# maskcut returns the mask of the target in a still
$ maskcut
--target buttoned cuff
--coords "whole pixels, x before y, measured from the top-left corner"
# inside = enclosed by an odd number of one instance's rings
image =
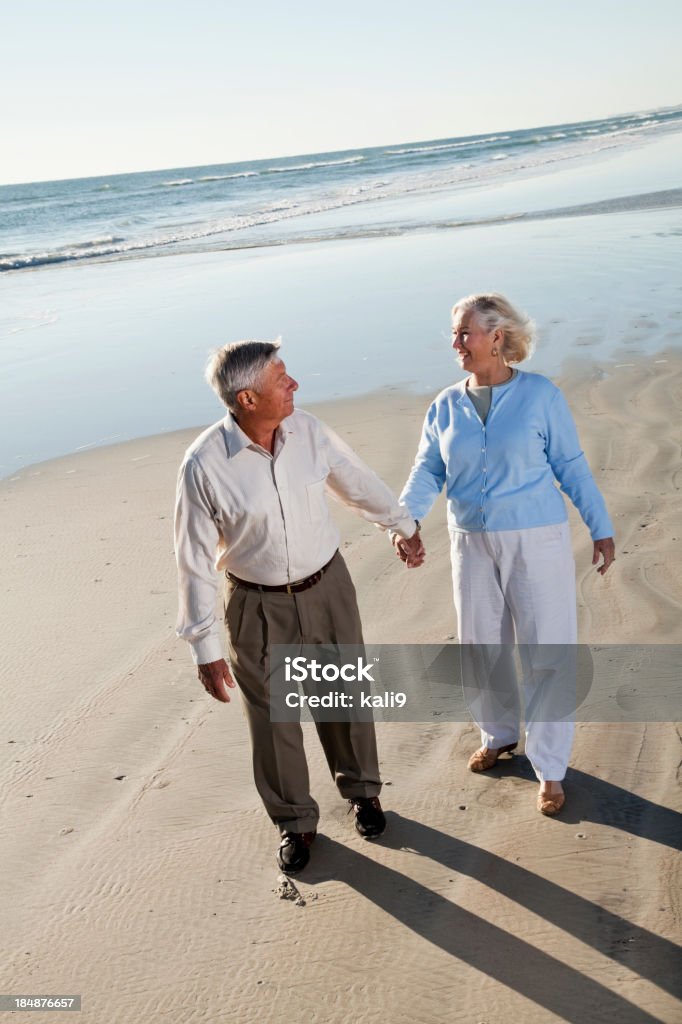
[[[193,661],[195,665],[200,665],[218,661],[224,658],[223,646],[219,635],[210,633],[207,636],[195,641],[190,641],[190,648]]]
[[[391,538],[396,534],[406,540],[413,537],[418,528],[417,523],[406,511],[405,515],[391,527],[390,534]]]

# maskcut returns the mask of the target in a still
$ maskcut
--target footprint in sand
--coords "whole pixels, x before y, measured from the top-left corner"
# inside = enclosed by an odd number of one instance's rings
[[[302,907],[306,906],[306,902],[296,886],[290,878],[283,874],[278,876],[278,888],[272,891],[277,895],[280,900],[285,900],[293,902],[295,906]]]

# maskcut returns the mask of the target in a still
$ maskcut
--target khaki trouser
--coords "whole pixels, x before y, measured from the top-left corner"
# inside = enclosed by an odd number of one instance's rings
[[[233,676],[241,691],[251,737],[255,783],[268,814],[281,831],[304,832],[316,830],[320,809],[311,795],[301,725],[297,722],[270,722],[269,645],[274,644],[362,644],[363,640],[355,589],[343,559],[338,552],[320,582],[311,588],[296,594],[259,592],[241,587],[227,580],[225,599],[225,618],[229,657]],[[316,726],[332,776],[343,798],[377,796],[381,788],[374,725],[366,722],[319,722]]]

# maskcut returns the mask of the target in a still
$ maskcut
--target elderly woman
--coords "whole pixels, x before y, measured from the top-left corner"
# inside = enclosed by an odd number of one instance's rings
[[[501,753],[513,751],[519,740],[519,708],[510,645],[562,645],[572,652],[577,641],[575,571],[565,504],[555,480],[577,508],[594,541],[593,564],[603,576],[616,556],[611,522],[580,445],[570,410],[560,390],[546,377],[513,368],[529,355],[533,325],[500,294],[479,294],[459,300],[452,310],[452,345],[468,378],[442,391],[428,409],[415,462],[400,498],[414,518],[423,520],[442,488],[446,486],[455,603],[461,645],[486,645],[488,671],[495,660],[496,682],[488,678],[489,693],[497,691],[499,697],[469,704],[481,730],[481,747],[469,759],[469,769],[478,773],[493,768]],[[572,715],[539,715],[526,714],[526,751],[540,784],[536,807],[543,814],[558,814],[565,801],[562,785],[573,741]],[[414,543],[395,538],[399,556],[410,565],[420,565],[424,555]],[[534,692],[548,684],[535,675]],[[524,675],[533,658],[526,647]],[[534,700],[525,677],[527,705]],[[471,655],[480,673],[481,656]],[[490,649],[499,652],[490,660]],[[508,692],[499,694],[500,683]]]

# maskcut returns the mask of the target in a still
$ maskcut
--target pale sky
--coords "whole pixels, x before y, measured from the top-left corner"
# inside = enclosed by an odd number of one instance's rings
[[[679,44],[682,33],[682,4],[677,0],[553,0],[466,0],[346,0],[342,3],[305,0],[182,0],[5,0],[0,9],[0,65],[4,79],[0,99],[0,184],[217,163],[447,137],[592,118],[682,103]]]

